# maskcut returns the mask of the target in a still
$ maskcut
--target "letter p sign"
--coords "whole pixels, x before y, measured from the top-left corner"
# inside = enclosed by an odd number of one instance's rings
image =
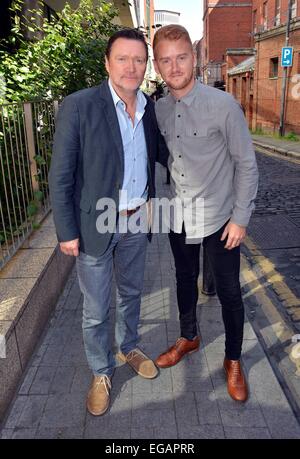
[[[293,47],[284,47],[282,48],[281,65],[283,67],[291,67],[293,62]]]

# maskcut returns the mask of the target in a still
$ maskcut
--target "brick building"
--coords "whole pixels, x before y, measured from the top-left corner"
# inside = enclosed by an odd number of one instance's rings
[[[130,2],[124,2],[121,0],[125,5],[134,4],[137,16],[137,27],[144,32],[147,43],[148,43],[149,57],[146,74],[146,86],[149,90],[150,81],[155,79],[156,75],[152,61],[153,61],[153,51],[152,47],[155,30],[154,7],[154,0],[134,0],[134,3]]]
[[[193,50],[197,58],[197,62],[195,71],[195,75],[198,80],[199,78],[201,82],[202,80],[201,66],[202,60],[202,45],[203,39],[202,39],[195,41],[193,44]]]
[[[236,99],[240,101],[242,107],[245,115],[248,122],[249,129],[253,129],[253,121],[254,99],[254,76],[255,58],[254,54],[249,57],[245,60],[245,55],[242,62],[235,66],[231,68],[227,71],[227,89]]]
[[[201,70],[204,83],[214,86],[218,82],[222,80],[222,66],[226,59],[226,50],[229,48],[248,48],[252,46],[253,38],[251,34],[252,26],[252,0],[219,0],[211,2],[204,0],[203,17],[203,22],[202,61]]]
[[[256,57],[254,77],[254,114],[253,125],[254,129],[262,129],[267,132],[278,132],[280,121],[280,111],[282,95],[282,81],[284,73],[281,63],[281,49],[285,44],[286,25],[288,14],[288,0],[253,0],[253,29],[255,33],[254,37],[256,52]],[[300,0],[292,0],[292,14],[289,45],[293,47],[293,66],[288,69],[287,76],[285,122],[286,132],[300,133],[300,10]]]

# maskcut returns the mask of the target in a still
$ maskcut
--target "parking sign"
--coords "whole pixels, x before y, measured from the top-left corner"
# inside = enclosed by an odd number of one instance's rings
[[[292,66],[293,58],[293,47],[283,47],[282,49],[281,62],[281,66],[284,67],[290,67]]]

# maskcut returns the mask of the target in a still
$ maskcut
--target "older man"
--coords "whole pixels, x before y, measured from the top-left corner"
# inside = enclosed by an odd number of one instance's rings
[[[155,193],[154,177],[160,136],[156,121],[153,102],[138,89],[144,78],[148,56],[148,50],[143,34],[133,29],[123,29],[109,39],[105,59],[109,79],[99,86],[80,91],[66,97],[59,112],[50,175],[50,188],[55,224],[61,249],[65,254],[76,257],[79,282],[84,299],[83,310],[83,333],[86,356],[94,377],[87,399],[87,409],[94,415],[103,415],[109,407],[111,383],[115,362],[109,335],[109,315],[112,277],[114,265],[117,288],[116,327],[115,337],[119,350],[118,356],[144,378],[154,378],[158,372],[153,362],[137,347],[140,307],[146,251],[147,229],[141,227],[139,231],[132,231],[128,225],[130,218],[143,220],[147,202]],[[103,205],[103,201],[113,204],[107,215],[109,219],[113,218],[113,231],[105,231],[103,214],[108,211]],[[118,212],[112,216],[114,207]]]

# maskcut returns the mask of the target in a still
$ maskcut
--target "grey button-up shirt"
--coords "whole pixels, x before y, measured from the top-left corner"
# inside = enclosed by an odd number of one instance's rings
[[[182,232],[182,225],[184,221],[187,238],[201,238],[214,233],[229,219],[239,225],[247,226],[254,206],[253,202],[256,196],[258,183],[258,171],[252,141],[241,106],[230,94],[202,84],[196,81],[192,90],[180,100],[176,100],[171,94],[161,99],[156,103],[156,112],[159,128],[165,139],[170,152],[169,163],[169,168],[171,175],[171,197],[175,199],[177,210],[171,216],[170,226],[173,231]]]

